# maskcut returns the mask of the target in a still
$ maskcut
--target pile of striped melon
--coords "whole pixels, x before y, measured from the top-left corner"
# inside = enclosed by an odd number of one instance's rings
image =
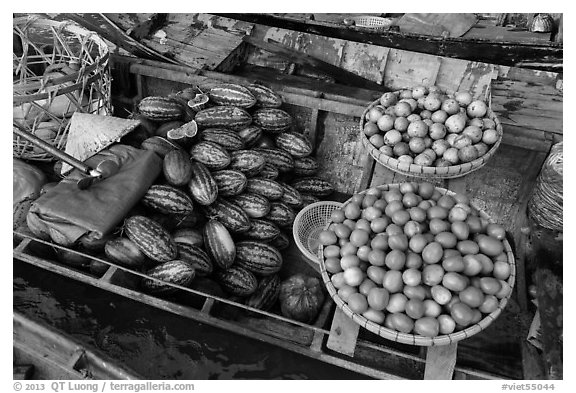
[[[330,183],[316,176],[319,164],[312,156],[313,148],[306,136],[295,130],[291,115],[280,108],[282,100],[273,90],[260,85],[243,86],[232,84],[220,84],[205,94],[190,88],[167,97],[146,97],[138,104],[138,116],[153,133],[140,144],[141,148],[153,151],[163,158],[163,173],[125,221],[121,236],[116,235],[105,244],[105,255],[116,263],[132,268],[141,269],[156,280],[144,279],[142,285],[147,291],[155,293],[173,292],[174,288],[157,280],[194,288],[197,283],[215,282],[229,295],[255,308],[270,309],[280,294],[281,281],[278,275],[283,262],[280,250],[288,247],[292,224],[298,211],[306,205],[330,195],[334,190]]]

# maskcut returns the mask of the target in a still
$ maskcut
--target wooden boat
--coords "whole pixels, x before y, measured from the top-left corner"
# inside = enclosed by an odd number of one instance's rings
[[[114,360],[94,349],[89,348],[76,341],[63,332],[32,320],[20,313],[14,311],[13,318],[14,379],[57,380],[83,380],[96,379],[100,380],[141,379],[141,377],[129,369],[114,362]]]
[[[52,245],[24,234],[14,250],[15,263],[27,263],[208,325],[231,331],[374,378],[391,379],[451,378],[460,379],[543,379],[546,373],[536,350],[526,343],[526,328],[532,316],[527,297],[527,272],[524,264],[526,235],[521,229],[528,225],[525,209],[536,179],[552,143],[562,139],[562,78],[555,73],[498,66],[395,49],[366,46],[329,38],[308,37],[310,44],[301,51],[328,61],[340,51],[339,63],[342,68],[354,69],[359,75],[378,84],[382,89],[357,88],[296,75],[278,73],[290,60],[257,50],[246,57],[249,64],[228,68],[230,73],[219,72],[216,66],[199,67],[124,56],[114,56],[113,67],[116,82],[114,104],[118,113],[131,109],[136,102],[147,95],[166,95],[192,85],[207,89],[221,82],[247,84],[258,80],[276,90],[282,97],[297,124],[313,141],[321,166],[321,176],[331,180],[338,192],[333,198],[342,201],[351,194],[371,186],[405,181],[407,177],[391,172],[372,160],[366,153],[357,130],[358,119],[368,104],[387,90],[393,90],[421,83],[435,84],[444,89],[466,89],[478,96],[491,94],[492,109],[500,116],[505,135],[502,145],[485,167],[463,178],[437,182],[442,187],[465,193],[507,228],[517,259],[518,279],[513,297],[503,313],[488,329],[455,345],[427,349],[390,342],[361,329],[355,331],[341,328],[347,323],[329,298],[314,324],[305,324],[283,317],[278,311],[261,312],[230,300],[192,289],[180,288],[185,296],[162,298],[143,292],[138,284],[143,274],[111,264],[102,276],[58,262]],[[284,253],[283,278],[300,271],[316,274],[293,243]],[[299,33],[285,30],[259,30],[255,27],[252,38],[271,38],[285,43]],[[181,60],[192,43],[188,42],[182,48]],[[353,57],[360,52],[371,53],[364,57]]]
[[[473,28],[461,37],[444,37],[405,32],[388,28],[375,30],[356,26],[345,26],[342,21],[348,17],[359,16],[352,14],[317,14],[310,20],[310,14],[261,14],[257,13],[233,14],[219,14],[220,15],[252,23],[281,28],[363,43],[369,43],[374,45],[481,62],[511,66],[562,72],[563,56],[563,43],[550,40],[550,34],[532,33],[522,29],[497,26],[489,20],[479,20]]]

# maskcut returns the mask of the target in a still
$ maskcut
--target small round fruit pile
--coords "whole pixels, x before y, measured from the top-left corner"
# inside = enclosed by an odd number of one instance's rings
[[[503,299],[507,299],[511,292],[513,266],[509,264],[503,241],[506,234],[502,226],[490,222],[471,206],[467,197],[460,194],[444,193],[429,183],[407,183],[368,189],[365,193],[356,194],[341,208],[332,212],[329,227],[320,233],[320,241],[323,246],[323,264],[338,295],[352,311],[378,324],[402,333],[433,337],[449,334],[471,326],[498,309]]]
[[[384,155],[395,158],[400,162],[424,166],[445,167],[473,161],[487,153],[500,137],[495,121],[489,117],[487,104],[482,100],[473,98],[469,92],[458,92],[454,94],[445,94],[436,87],[419,86],[412,89],[384,93],[377,104],[367,110],[363,127],[363,131],[369,142]]]

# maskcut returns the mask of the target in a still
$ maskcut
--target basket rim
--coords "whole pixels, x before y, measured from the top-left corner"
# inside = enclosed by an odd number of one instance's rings
[[[330,295],[336,304],[347,316],[351,318],[357,323],[368,330],[386,339],[406,344],[424,346],[445,345],[457,342],[473,335],[487,328],[500,314],[504,309],[513,291],[516,274],[515,258],[511,246],[507,239],[503,239],[504,251],[506,253],[511,270],[509,278],[506,281],[510,287],[508,295],[500,299],[497,309],[475,324],[470,326],[463,330],[445,335],[441,335],[434,337],[427,337],[414,334],[406,334],[385,327],[369,320],[363,316],[353,312],[339,296],[336,289],[333,285],[329,275],[326,269],[322,245],[319,246],[320,264],[320,272],[325,285]],[[470,202],[471,207],[475,208],[480,216],[486,219],[491,223],[496,223],[485,211],[475,206]],[[391,188],[398,188],[401,183],[394,183],[371,187],[383,190],[388,190]],[[440,187],[434,187],[444,195],[456,195],[456,192]],[[343,203],[343,207],[350,203],[352,198]],[[359,192],[364,195],[369,189]],[[328,222],[324,228],[328,228],[331,222]]]
[[[398,159],[383,154],[370,142],[363,131],[366,120],[366,115],[369,110],[380,104],[379,98],[369,104],[361,115],[359,125],[362,143],[376,162],[397,173],[408,176],[412,176],[424,179],[447,179],[461,177],[470,173],[483,167],[494,154],[501,144],[503,136],[503,129],[500,121],[489,105],[487,107],[487,114],[491,120],[495,122],[498,135],[498,139],[484,155],[470,162],[446,167],[422,166],[423,165],[401,163]]]
[[[304,217],[309,214],[313,211],[322,206],[332,206],[336,208],[342,207],[343,203],[335,201],[318,201],[320,202],[315,202],[304,207],[296,216],[293,223],[292,232],[293,237],[294,241],[298,248],[304,255],[307,259],[319,266],[320,262],[320,258],[312,253],[300,240],[300,236],[298,236],[300,225]]]

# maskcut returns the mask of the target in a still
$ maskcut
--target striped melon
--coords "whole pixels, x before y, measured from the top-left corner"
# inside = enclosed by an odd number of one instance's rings
[[[171,151],[176,149],[180,149],[180,146],[177,145],[160,136],[153,136],[147,139],[146,139],[141,143],[140,148],[144,150],[147,150],[155,152],[158,155],[163,158]]]
[[[203,240],[203,234],[201,230],[194,228],[184,228],[182,229],[177,229],[172,233],[172,237],[175,243],[180,244],[178,243],[187,244],[193,246],[202,247],[204,243]]]
[[[303,158],[298,158],[294,160],[294,174],[300,177],[307,177],[315,175],[319,169],[319,165],[316,159],[312,157],[301,157]]]
[[[252,193],[258,194],[263,196],[270,200],[277,200],[281,198],[284,191],[281,185],[276,181],[271,179],[259,178],[252,178],[247,181],[246,191]]]
[[[217,171],[211,173],[217,185],[218,189],[218,195],[225,197],[229,197],[234,195],[238,195],[245,190],[247,183],[247,178],[245,174],[240,171],[231,169],[226,169]]]
[[[278,226],[283,227],[290,226],[293,222],[295,218],[295,214],[293,210],[287,205],[281,202],[274,201],[270,203],[270,209],[269,213],[265,217],[265,218],[277,224]]]
[[[325,197],[330,195],[334,190],[332,184],[318,177],[308,177],[306,178],[301,178],[294,181],[291,185],[297,190],[302,193],[310,194],[319,197]]]
[[[198,143],[191,148],[190,154],[193,160],[197,161],[205,165],[209,170],[218,170],[227,167],[230,163],[230,154],[221,146],[212,142],[203,141]]]
[[[177,243],[178,253],[178,259],[183,261],[191,265],[195,270],[197,276],[206,276],[210,275],[213,271],[213,266],[211,261],[208,255],[204,250],[197,246],[192,245],[183,243]]]
[[[175,259],[177,255],[177,250],[176,245],[169,233],[159,224],[151,219],[143,216],[133,216],[125,220],[124,227],[124,231],[128,238],[134,242],[145,255],[154,261],[159,262],[167,262]]]
[[[278,182],[283,189],[283,194],[279,201],[284,203],[289,206],[296,209],[300,207],[303,203],[302,198],[300,192],[293,187],[287,184],[282,182]]]
[[[270,310],[274,305],[279,297],[281,281],[278,274],[274,274],[269,276],[263,277],[259,280],[256,291],[246,300],[245,304],[250,307],[266,311]]]
[[[230,201],[236,204],[242,208],[250,218],[259,218],[263,217],[268,214],[270,208],[270,204],[267,198],[263,196],[248,192],[243,193],[229,198]]]
[[[159,212],[166,214],[190,214],[193,210],[193,203],[191,198],[183,191],[170,185],[152,185],[141,200],[144,205]]]
[[[266,163],[258,175],[259,177],[274,180],[278,178],[279,174],[279,173],[278,169],[274,166],[270,164]]]
[[[288,248],[290,244],[290,236],[288,236],[285,232],[281,230],[278,236],[272,239],[269,243],[270,244],[276,248],[281,251]]]
[[[130,268],[139,268],[144,264],[146,257],[134,242],[133,242],[127,238],[118,237],[110,240],[105,244],[104,249],[105,254],[109,259],[118,264]]]
[[[290,153],[293,157],[300,158],[309,156],[312,152],[313,148],[312,145],[306,136],[303,134],[295,132],[283,132],[275,137],[275,143],[277,147]]]
[[[248,239],[264,241],[269,241],[275,238],[280,234],[280,230],[278,226],[274,223],[264,219],[260,219],[254,218],[250,220],[251,224],[250,229],[242,234],[242,236]]]
[[[260,276],[265,276],[277,273],[281,269],[283,261],[280,252],[274,247],[269,244],[262,242],[250,240],[236,242],[236,258],[234,264],[237,266],[242,267]]]
[[[219,105],[227,105],[245,108],[250,108],[256,104],[256,99],[249,89],[240,85],[229,83],[225,83],[213,87],[208,93],[210,100]]]
[[[243,172],[247,177],[252,177],[257,175],[262,169],[266,163],[264,156],[259,153],[259,152],[251,150],[239,150],[231,153],[231,159],[230,163],[229,168]]]
[[[253,95],[256,99],[256,106],[264,108],[280,108],[283,102],[281,97],[275,92],[271,89],[265,86],[258,84],[251,84],[246,87]]]
[[[256,142],[262,135],[262,129],[255,125],[251,125],[238,131],[238,134],[242,139],[246,147],[252,147]]]
[[[216,182],[209,171],[206,166],[199,162],[191,162],[192,172],[191,178],[188,184],[188,188],[194,200],[201,205],[209,205],[215,201],[218,195],[218,187]]]
[[[205,109],[204,109],[196,113],[195,120],[199,128],[203,129],[206,128],[217,128],[221,127],[239,131],[249,126],[252,122],[252,117],[246,110],[233,106],[217,106]]]
[[[256,291],[258,284],[257,278],[249,271],[241,267],[233,266],[225,270],[217,270],[214,274],[215,279],[225,291],[235,296],[244,297],[251,295]]]
[[[175,186],[181,186],[185,185],[189,182],[192,175],[192,165],[188,153],[183,150],[175,149],[166,154],[163,161],[163,171],[164,177],[169,184]]]
[[[138,105],[138,112],[150,120],[166,122],[164,121],[178,120],[182,119],[184,112],[182,105],[176,101],[166,97],[154,96],[146,97],[141,100]]]
[[[234,262],[236,254],[236,249],[235,244],[229,232],[223,224],[217,220],[212,219],[205,225],[203,231],[204,245],[208,254],[217,266],[223,269],[229,268]]]
[[[199,141],[205,141],[212,142],[218,144],[226,149],[226,150],[231,151],[239,150],[244,148],[244,141],[238,133],[234,131],[228,129],[222,128],[209,128],[204,130],[199,133]]]
[[[275,108],[265,108],[256,110],[253,114],[253,118],[254,124],[261,127],[265,131],[276,134],[286,131],[292,126],[292,117],[286,111]]]
[[[272,165],[277,168],[280,173],[290,172],[294,167],[294,158],[287,152],[283,150],[275,148],[256,148],[255,150],[262,154],[268,164]]]
[[[161,294],[171,293],[177,291],[177,288],[164,284],[166,283],[175,284],[180,286],[187,287],[191,284],[195,276],[195,269],[189,264],[181,260],[172,260],[154,267],[147,271],[146,275],[150,277],[143,280],[141,284],[145,291],[152,293],[163,293]],[[157,280],[150,279],[152,278]]]
[[[230,232],[239,233],[249,230],[250,226],[250,221],[248,216],[243,209],[234,203],[219,197],[213,204],[202,207],[207,218],[212,219],[216,219],[222,223]]]

